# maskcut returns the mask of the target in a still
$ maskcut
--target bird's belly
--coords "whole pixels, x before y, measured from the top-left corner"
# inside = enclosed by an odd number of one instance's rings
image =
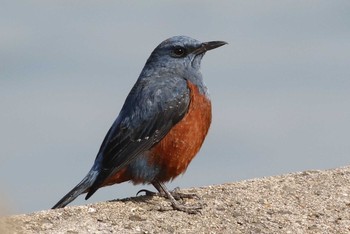
[[[206,136],[211,122],[211,102],[205,95],[201,94],[196,86],[188,81],[188,85],[191,91],[191,99],[189,109],[187,113],[182,120],[177,123],[162,140],[143,156],[147,161],[148,167],[153,169],[148,172],[153,171],[155,178],[159,181],[165,182],[173,179],[180,174],[185,172],[188,166],[191,161],[199,151]],[[145,182],[143,178],[133,178],[133,183]]]

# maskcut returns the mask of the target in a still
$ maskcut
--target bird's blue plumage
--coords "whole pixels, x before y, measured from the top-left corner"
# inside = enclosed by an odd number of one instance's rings
[[[87,196],[89,197],[93,190],[98,188],[103,182],[105,178],[129,164],[132,164],[134,159],[141,153],[148,150],[155,144],[160,141],[171,128],[184,116],[188,109],[189,101],[189,92],[185,78],[180,77],[172,77],[163,77],[158,81],[151,77],[140,79],[136,83],[127,98],[117,119],[112,126],[104,140],[96,159],[100,165],[101,170],[95,182],[92,186]],[[145,178],[149,176],[145,175]]]

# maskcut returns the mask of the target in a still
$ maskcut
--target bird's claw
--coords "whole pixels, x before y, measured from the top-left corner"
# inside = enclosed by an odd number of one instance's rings
[[[187,206],[178,202],[178,200],[182,200],[185,198],[193,198],[200,199],[200,198],[197,194],[191,193],[181,193],[179,187],[176,187],[175,189],[170,192],[171,191],[166,191],[159,189],[157,189],[161,192],[155,192],[145,189],[139,190],[136,195],[136,197],[140,193],[144,192],[146,196],[157,196],[164,197],[169,199],[174,210],[176,210],[184,212],[190,214],[197,214],[202,212],[200,210],[204,207],[200,204],[199,204],[195,206]],[[169,210],[163,207],[162,207],[158,210],[161,211],[167,211]]]
[[[180,192],[180,188],[178,187],[177,186],[174,190],[170,191],[171,195],[177,200],[182,200],[185,198],[192,199],[194,198],[198,200],[201,198],[196,194],[194,193],[184,193]],[[142,189],[137,192],[136,196],[140,195],[139,194],[144,192],[146,196],[158,196],[167,198],[167,195],[164,193],[160,193],[154,192],[146,189]]]
[[[138,194],[144,192],[146,196],[155,196],[159,194],[157,193],[146,189],[142,189],[138,191],[136,195],[136,196],[140,195]]]
[[[196,214],[201,213],[201,209],[203,208],[202,205],[192,206],[187,206],[180,204],[172,204],[172,207],[177,210],[190,214]]]
[[[181,188],[177,187],[175,189],[170,192],[173,197],[177,200],[178,200],[182,199],[181,200],[185,198],[193,199],[194,198],[198,200],[201,198],[196,194],[194,193],[182,193],[181,194],[180,189]]]

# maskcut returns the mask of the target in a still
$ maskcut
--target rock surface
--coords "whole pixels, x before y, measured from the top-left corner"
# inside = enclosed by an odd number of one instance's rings
[[[342,168],[323,171],[310,171],[225,184],[185,190],[182,192],[196,193],[201,199],[186,199],[182,201],[188,205],[194,205],[200,203],[204,206],[200,214],[188,214],[172,210],[168,201],[163,198],[143,196],[76,207],[67,207],[63,209],[42,211],[34,213],[4,217],[0,219],[0,233],[143,233],[294,233],[350,233],[350,166]]]

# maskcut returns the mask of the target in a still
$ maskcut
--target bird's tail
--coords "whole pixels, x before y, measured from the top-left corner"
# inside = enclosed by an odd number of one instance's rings
[[[83,180],[77,185],[59,201],[51,208],[53,209],[66,207],[65,206],[68,204],[78,197],[80,194],[88,192],[88,190],[92,185],[96,179],[97,176],[99,172],[96,168],[92,168],[89,173],[85,176]]]

